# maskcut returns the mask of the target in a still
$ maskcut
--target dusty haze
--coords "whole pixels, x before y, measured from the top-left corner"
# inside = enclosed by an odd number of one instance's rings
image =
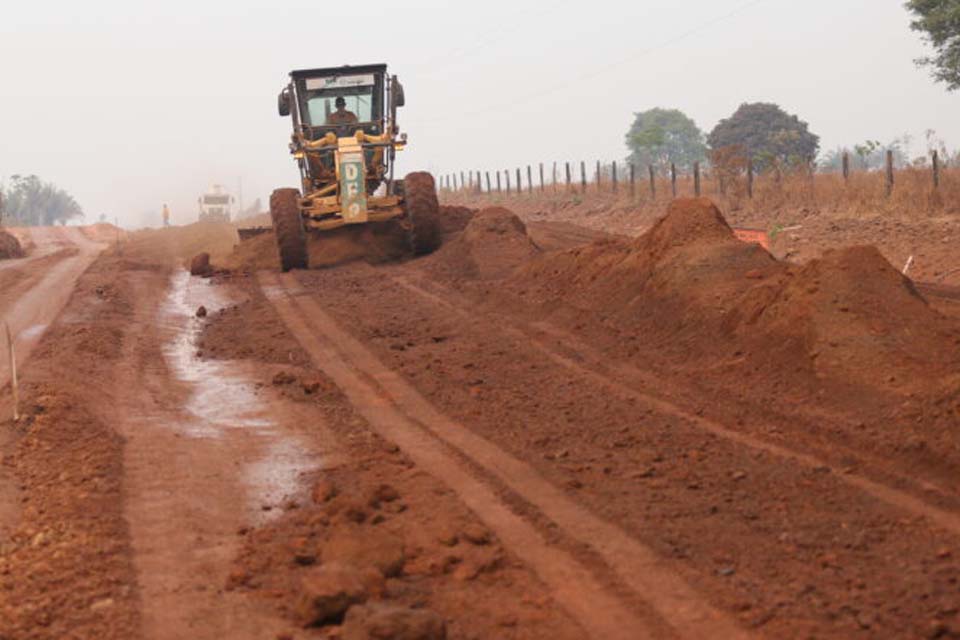
[[[947,93],[911,62],[925,51],[900,0],[815,0],[798,4],[787,0],[649,0],[634,2],[494,2],[468,6],[428,1],[347,3],[285,2],[173,2],[148,6],[102,0],[84,3],[34,2],[4,8],[0,28],[0,177],[33,172],[73,192],[92,221],[102,214],[127,226],[157,225],[161,204],[169,202],[176,222],[194,220],[196,196],[211,182],[222,182],[236,193],[241,182],[246,205],[278,186],[296,184],[296,170],[285,149],[291,124],[275,114],[275,97],[291,68],[386,61],[405,83],[408,103],[400,122],[412,139],[400,170],[504,169],[535,161],[624,158],[623,136],[634,112],[657,106],[684,109],[706,132],[744,101],[774,101],[809,122],[824,149],[874,138],[885,142],[906,132],[915,136],[911,154],[924,153],[923,131],[933,128],[952,147],[960,144],[960,96]],[[328,23],[357,27],[326,30]]]

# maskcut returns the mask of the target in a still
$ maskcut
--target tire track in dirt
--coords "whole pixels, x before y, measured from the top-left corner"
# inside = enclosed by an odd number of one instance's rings
[[[301,489],[290,481],[303,470],[304,458],[314,459],[315,446],[286,432],[281,426],[308,423],[322,433],[324,428],[314,415],[302,415],[299,409],[253,397],[253,387],[241,367],[220,363],[197,363],[195,335],[199,329],[192,311],[201,300],[214,309],[218,306],[214,290],[200,291],[184,272],[175,276],[169,288],[164,274],[131,274],[132,289],[138,292],[135,322],[125,338],[123,360],[114,371],[115,404],[105,411],[106,421],[127,439],[124,451],[125,512],[129,521],[141,599],[144,637],[157,640],[274,638],[289,632],[289,622],[251,605],[244,594],[225,590],[240,540],[236,532],[276,512],[282,502]]]
[[[322,369],[337,383],[356,407],[379,433],[402,448],[414,461],[454,489],[466,504],[551,587],[557,600],[597,638],[660,638],[664,633],[657,628],[665,622],[679,637],[747,638],[752,636],[701,598],[652,551],[618,528],[581,507],[529,466],[441,414],[411,386],[377,360],[364,346],[340,329],[315,300],[299,294],[300,287],[294,275],[259,274],[261,286],[289,328]],[[445,445],[457,450],[555,522],[563,532],[597,552],[624,583],[653,608],[663,620],[642,620],[600,586],[582,565],[565,552],[548,545],[535,528],[513,512],[487,487],[444,450]]]
[[[74,248],[78,253],[57,262],[34,284],[15,299],[9,309],[0,309],[3,321],[7,322],[14,337],[18,363],[23,364],[41,338],[46,328],[65,306],[72,293],[76,282],[80,276],[93,262],[104,247],[88,240],[78,230],[62,229],[42,229],[31,232],[41,252],[36,257],[27,259],[27,263],[20,261],[21,266],[33,264],[59,248]],[[0,387],[9,383],[11,374],[8,360],[5,356],[0,361]]]
[[[68,230],[43,228],[31,230],[31,235],[37,247],[36,252],[30,257],[0,263],[0,282],[9,277],[10,288],[0,293],[0,325],[7,323],[13,336],[17,364],[22,367],[48,326],[66,305],[79,278],[94,261],[104,247]],[[0,529],[0,544],[8,523],[15,523],[18,509],[18,492],[13,481],[4,471],[0,471],[0,518],[5,524]],[[10,383],[12,373],[3,331],[0,326],[0,342],[4,343],[0,351],[0,389]],[[0,438],[0,451],[9,448],[11,437],[7,434]],[[24,272],[21,277],[11,277],[14,270]]]
[[[814,455],[793,450],[729,428],[712,420],[688,411],[673,403],[638,389],[649,377],[634,366],[620,363],[611,364],[600,354],[570,334],[544,322],[533,323],[529,328],[520,328],[498,315],[496,324],[505,332],[531,345],[557,364],[613,390],[626,397],[646,403],[662,413],[682,419],[711,434],[737,444],[813,469],[828,469],[831,465]],[[906,492],[855,473],[844,473],[835,475],[840,481],[866,493],[889,505],[925,519],[948,532],[960,534],[960,515],[937,507]],[[444,289],[441,295],[428,290],[425,286],[440,290],[442,286],[435,283],[421,286],[400,275],[388,276],[401,287],[467,319],[474,319],[482,312],[462,300],[456,305],[450,301],[460,297],[454,292]],[[543,335],[558,340],[577,352],[577,360],[544,342]],[[925,491],[949,495],[947,490],[922,480],[898,478],[904,482],[916,483]],[[604,368],[612,369],[618,378],[603,372]],[[543,336],[536,336],[533,331],[539,331]]]

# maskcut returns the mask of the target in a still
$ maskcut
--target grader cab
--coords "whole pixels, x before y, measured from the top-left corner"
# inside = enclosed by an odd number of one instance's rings
[[[290,82],[278,96],[278,110],[282,117],[291,116],[293,128],[290,151],[300,167],[301,189],[284,188],[273,192],[269,205],[283,271],[308,267],[307,234],[312,231],[323,232],[350,225],[390,222],[401,225],[408,235],[412,251],[417,255],[431,252],[439,246],[441,238],[436,190],[433,178],[429,173],[417,172],[399,180],[394,177],[395,154],[406,146],[407,138],[399,129],[397,115],[404,102],[403,88],[397,78],[388,74],[386,65],[366,65],[295,71],[290,74]]]

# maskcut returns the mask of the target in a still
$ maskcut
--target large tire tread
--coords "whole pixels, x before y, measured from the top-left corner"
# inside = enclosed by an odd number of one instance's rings
[[[293,269],[308,269],[307,239],[300,210],[300,194],[299,190],[291,188],[276,189],[272,194],[270,200],[270,210],[273,227],[276,238],[282,271],[287,272]]]
[[[405,208],[410,225],[410,243],[414,254],[418,256],[426,255],[438,249],[442,243],[442,230],[439,218],[439,207],[434,178],[429,172],[417,172],[406,175],[403,184]]]

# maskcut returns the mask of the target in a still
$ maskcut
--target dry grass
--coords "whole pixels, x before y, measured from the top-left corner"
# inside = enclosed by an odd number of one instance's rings
[[[841,174],[788,174],[779,178],[771,174],[756,176],[753,197],[748,197],[746,175],[729,180],[722,191],[716,174],[705,173],[701,180],[701,195],[712,198],[733,218],[742,221],[759,220],[775,223],[781,218],[796,219],[798,215],[832,214],[845,217],[886,216],[913,219],[960,214],[960,168],[942,169],[939,189],[935,190],[930,169],[910,169],[896,170],[892,195],[886,195],[886,178],[884,172],[854,172],[846,182]],[[635,193],[631,194],[630,185],[621,182],[615,193],[610,180],[589,182],[585,193],[578,181],[569,187],[564,184],[546,185],[542,193],[536,184],[532,193],[487,194],[482,198],[523,209],[525,199],[547,210],[572,206],[596,208],[641,210],[640,218],[647,219],[661,215],[672,197],[670,180],[657,178],[655,196],[651,194],[649,179],[645,176],[635,184]],[[447,203],[478,202],[477,194],[444,191],[441,198]],[[680,176],[677,182],[677,196],[694,195],[693,176]]]

